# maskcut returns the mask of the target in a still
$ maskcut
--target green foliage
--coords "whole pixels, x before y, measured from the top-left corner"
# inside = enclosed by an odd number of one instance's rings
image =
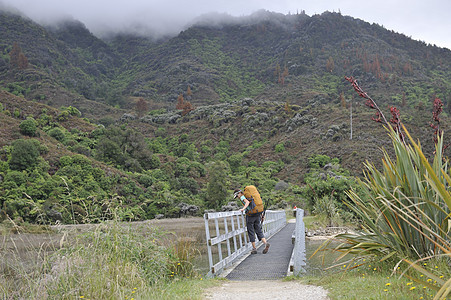
[[[299,192],[306,201],[304,208],[323,217],[328,225],[339,225],[351,221],[354,216],[345,204],[348,199],[347,193],[350,189],[354,189],[360,196],[362,193],[356,183],[355,178],[349,176],[349,171],[340,167],[336,158],[332,159],[325,155],[314,155],[309,158],[310,171],[306,174],[305,179],[306,185],[301,188]],[[323,168],[331,163],[327,169]]]
[[[255,160],[251,160],[250,162],[249,160],[248,167],[253,167],[257,166],[257,162]]]
[[[0,159],[0,173],[6,173],[8,171],[9,167],[9,166],[8,162],[4,161],[1,161]]]
[[[25,170],[28,168],[32,168],[36,165],[38,161],[37,159],[40,154],[39,147],[39,143],[36,139],[31,139],[23,140],[25,139],[20,139],[13,142],[12,146],[13,146],[11,153],[11,157],[8,162],[11,169],[20,171]]]
[[[81,112],[76,108],[72,106],[68,106],[70,107],[62,107],[61,109],[68,112],[71,116],[81,117]]]
[[[422,258],[432,254],[437,254],[443,251],[443,247],[437,247],[437,241],[447,240],[444,245],[447,245],[450,239],[447,233],[447,220],[451,204],[446,198],[439,197],[440,193],[435,188],[447,184],[444,174],[448,173],[447,164],[442,158],[443,139],[438,144],[432,168],[426,160],[421,160],[424,155],[421,149],[414,144],[415,148],[404,144],[396,133],[390,132],[397,160],[393,161],[385,151],[384,156],[384,166],[381,172],[373,166],[367,165],[367,180],[359,183],[364,190],[367,197],[361,198],[353,192],[349,194],[351,198],[350,206],[362,218],[368,229],[368,234],[361,234],[362,238],[372,238],[380,244],[371,251],[376,254],[385,253],[401,257]],[[434,237],[435,241],[427,239],[422,231],[427,229]],[[433,182],[427,178],[436,178],[441,182]],[[361,202],[368,202],[368,205],[360,206]],[[390,231],[390,235],[384,234]],[[422,230],[418,230],[418,225]]]
[[[115,127],[111,127],[96,134],[99,139],[96,146],[96,153],[95,157],[100,160],[123,168],[132,171],[141,171],[144,169],[151,169],[159,166],[159,159],[152,152],[141,133],[138,132],[131,129],[122,129]]]
[[[318,169],[324,167],[327,163],[338,164],[339,162],[340,161],[336,158],[332,159],[326,155],[314,155],[310,157],[309,157],[308,161],[309,165],[310,168],[314,169]]]
[[[57,119],[59,122],[63,122],[68,120],[70,115],[71,114],[67,111],[62,111],[59,115],[58,113]]]
[[[243,159],[242,154],[234,154],[230,156],[229,156],[227,160],[229,164],[231,169],[234,173],[238,171],[238,168],[241,166],[242,162]]]
[[[27,119],[21,122],[19,126],[20,130],[20,132],[24,135],[30,136],[34,136],[36,135],[37,127],[37,123],[34,118],[30,117],[27,118]]]
[[[326,222],[326,226],[341,226],[345,222],[350,220],[344,219],[344,215],[346,216],[345,212],[339,208],[340,204],[332,197],[325,196],[321,198],[317,198],[313,206],[313,213],[317,216],[324,219]],[[348,214],[349,217],[353,215]]]
[[[21,186],[21,185],[26,183],[27,181],[27,177],[25,173],[20,171],[11,171],[10,173],[9,171],[5,177],[5,182],[14,182],[17,186]]]
[[[53,120],[52,116],[45,114],[47,113],[42,113],[37,121],[39,125],[40,126],[42,127],[47,126],[52,124]]]
[[[285,147],[284,143],[280,143],[276,145],[275,148],[275,152],[277,153],[281,153],[285,151]]]
[[[11,93],[17,96],[25,96],[30,90],[23,87],[18,83],[14,83],[14,82],[12,83],[8,83],[6,86],[6,90]]]
[[[228,164],[218,161],[210,164],[208,168],[208,180],[206,196],[207,204],[208,208],[218,209],[225,204],[228,193],[228,178],[230,171]]]
[[[356,254],[356,260],[372,254],[382,261],[392,258],[405,261],[415,269],[436,281],[437,285],[432,285],[424,280],[414,280],[439,292],[440,298],[449,294],[448,282],[432,274],[422,266],[424,261],[433,258],[449,262],[451,250],[449,231],[449,216],[451,209],[451,195],[447,187],[451,182],[448,169],[448,161],[443,159],[442,153],[443,147],[443,138],[439,136],[432,165],[429,163],[420,147],[406,131],[412,145],[405,144],[398,135],[390,127],[390,135],[397,160],[392,160],[385,150],[382,171],[379,171],[374,165],[366,164],[367,173],[365,181],[360,181],[359,185],[364,191],[365,198],[353,191],[349,192],[350,201],[348,205],[362,220],[364,230],[355,233],[343,234],[337,237],[346,242],[333,249],[337,251]]]
[[[54,128],[53,128],[47,132],[49,136],[50,136],[61,142],[63,142],[65,139],[65,135],[63,131],[60,128],[56,127]]]

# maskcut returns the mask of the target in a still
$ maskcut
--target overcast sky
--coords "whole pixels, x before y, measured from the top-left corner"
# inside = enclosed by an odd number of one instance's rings
[[[177,33],[196,17],[211,12],[225,13],[234,16],[245,16],[261,9],[288,14],[303,10],[309,15],[320,14],[326,11],[334,11],[372,23],[378,23],[387,29],[402,33],[416,40],[422,41],[451,49],[451,0],[380,0],[376,1],[360,0],[257,0],[0,0],[0,2],[15,7],[37,22],[49,22],[64,16],[68,16],[81,21],[97,36],[106,31],[128,31],[133,30],[143,33],[150,29],[155,33]]]

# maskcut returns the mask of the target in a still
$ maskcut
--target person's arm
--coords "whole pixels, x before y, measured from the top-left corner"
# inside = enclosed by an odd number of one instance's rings
[[[250,203],[246,198],[243,200],[245,203],[242,209],[239,210],[243,212],[244,210],[245,212],[245,210],[249,205]]]

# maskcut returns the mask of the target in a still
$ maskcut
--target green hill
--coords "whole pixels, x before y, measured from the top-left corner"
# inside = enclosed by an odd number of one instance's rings
[[[31,222],[90,222],[112,217],[116,213],[123,219],[134,220],[152,218],[160,214],[168,217],[201,212],[205,209],[219,209],[228,202],[231,190],[238,186],[255,183],[265,195],[269,206],[278,207],[296,204],[311,211],[318,196],[338,197],[333,192],[352,185],[353,176],[360,176],[364,161],[380,164],[380,147],[391,148],[385,130],[371,119],[374,114],[343,77],[353,75],[391,119],[389,105],[400,108],[402,121],[413,135],[421,141],[426,153],[433,153],[431,121],[432,100],[437,97],[443,101],[442,129],[447,130],[451,85],[451,51],[417,41],[374,24],[336,13],[284,15],[262,11],[250,16],[211,26],[199,23],[170,38],[160,39],[122,34],[102,40],[92,35],[82,23],[73,20],[46,27],[20,16],[0,11],[0,120],[2,125],[0,131],[0,218],[19,218]],[[306,183],[320,173],[325,175],[322,195],[313,195]],[[335,171],[316,170],[333,161]]]

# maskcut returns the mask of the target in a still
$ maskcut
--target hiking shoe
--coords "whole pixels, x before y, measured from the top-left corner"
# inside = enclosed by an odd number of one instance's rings
[[[266,243],[266,245],[262,253],[265,254],[268,252],[270,245],[269,243]]]
[[[257,250],[254,248],[251,252],[251,254],[257,254]]]

